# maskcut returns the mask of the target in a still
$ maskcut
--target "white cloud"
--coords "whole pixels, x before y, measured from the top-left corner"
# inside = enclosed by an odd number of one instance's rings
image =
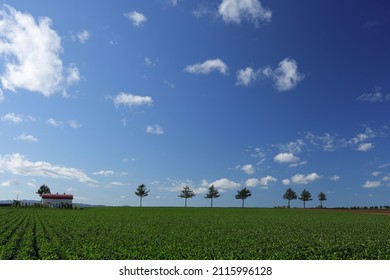
[[[202,63],[198,63],[193,65],[189,65],[183,70],[185,71],[192,74],[207,74],[211,72],[212,71],[218,71],[222,74],[227,74],[228,68],[228,67],[222,60],[217,58],[217,59],[208,60]]]
[[[101,175],[106,177],[107,176],[114,175],[114,171],[110,170],[102,170],[97,172],[91,173],[94,175]]]
[[[14,140],[24,141],[29,142],[38,142],[38,139],[32,135],[26,134],[24,133],[19,136],[14,138]]]
[[[295,167],[307,164],[309,162],[305,161],[300,161],[302,162],[298,162],[290,164],[289,163],[289,167]]]
[[[374,147],[373,143],[363,143],[359,144],[359,145],[357,149],[359,151],[366,152],[374,148]]]
[[[255,173],[255,170],[252,164],[247,164],[243,166],[239,169],[241,170],[245,172],[245,173],[249,175]]]
[[[163,81],[165,85],[166,85],[171,89],[175,89],[176,87],[176,85],[166,80]]]
[[[337,182],[340,178],[340,176],[336,175],[333,176],[329,178],[329,179],[335,182]]]
[[[35,176],[58,179],[62,179],[75,180],[84,183],[97,183],[93,179],[89,178],[85,173],[78,169],[61,166],[53,165],[50,163],[42,161],[34,162],[27,160],[24,155],[17,153],[10,155],[0,155],[0,170],[12,173],[12,174],[26,176]]]
[[[256,80],[258,76],[258,71],[254,71],[251,67],[246,67],[248,68],[242,69],[237,71],[237,80],[236,85],[240,85],[249,86],[252,82]]]
[[[13,91],[20,89],[25,89],[30,91],[39,92],[46,96],[49,96],[67,87],[67,78],[60,55],[62,51],[61,38],[51,27],[52,22],[50,18],[42,17],[37,21],[29,14],[18,11],[7,5],[3,5],[0,14],[0,32],[2,35],[0,39],[0,55],[4,60],[4,72],[0,74],[0,78],[3,88]]]
[[[291,177],[291,182],[294,184],[308,184],[321,178],[321,176],[316,173],[312,173],[307,175],[297,174]]]
[[[139,96],[122,92],[115,96],[113,100],[116,107],[123,106],[131,107],[136,106],[147,105],[151,105],[153,102],[152,98],[148,96]]]
[[[192,11],[192,15],[196,17],[196,18],[200,18],[206,15],[211,14],[214,12],[204,4],[199,4],[196,9]]]
[[[162,127],[158,125],[152,125],[154,126],[149,125],[145,127],[147,128],[145,129],[146,133],[151,134],[161,135],[164,134],[164,131]]]
[[[292,89],[296,87],[298,83],[304,79],[304,75],[299,73],[297,63],[294,59],[285,58],[285,59],[281,61],[276,69],[272,70],[269,66],[262,70],[262,74],[266,77],[272,78],[275,83],[275,88],[279,91],[287,91]]]
[[[366,181],[363,185],[362,187],[365,188],[373,188],[381,186],[381,182],[379,181]]]
[[[149,57],[145,57],[144,59],[144,63],[148,66],[152,66],[153,64],[153,63]]]
[[[291,180],[289,179],[283,179],[282,182],[284,185],[289,185],[291,182]]]
[[[255,187],[259,185],[259,179],[253,178],[249,178],[251,179],[246,180],[245,185],[248,187]]]
[[[79,31],[76,35],[78,40],[82,43],[84,44],[85,43],[89,40],[91,36],[89,32],[89,31],[82,29],[84,30]]]
[[[267,176],[259,179],[253,178],[246,180],[245,185],[248,187],[252,187],[261,186],[265,187],[269,186],[270,181],[271,182],[275,182],[278,180],[272,176]]]
[[[381,103],[390,101],[390,94],[388,94],[386,95],[380,92],[377,92],[373,93],[365,93],[359,96],[357,99],[358,100],[362,102]]]
[[[207,188],[212,185],[216,188],[223,191],[226,190],[233,190],[238,188],[242,186],[240,185],[242,184],[231,181],[226,178],[223,178],[210,183],[206,180],[202,180],[202,188]]]
[[[272,13],[270,9],[264,8],[261,3],[257,0],[222,0],[222,1],[218,8],[218,13],[223,19],[226,22],[240,23],[244,20],[253,22],[257,26],[261,22],[270,22],[272,17]]]
[[[113,186],[126,186],[127,184],[121,182],[113,181],[115,182],[111,182],[110,185]]]
[[[19,114],[12,113],[8,113],[0,118],[2,119],[0,120],[16,124],[23,122],[23,116]]]
[[[382,179],[382,181],[387,181],[385,182],[390,181],[390,176],[384,176]]]
[[[0,187],[10,187],[14,186],[19,185],[19,182],[16,180],[10,180],[0,183]]]
[[[67,69],[67,73],[66,80],[67,85],[72,85],[80,81],[81,79],[81,75],[79,70],[77,66],[73,64]],[[67,97],[67,94],[65,94],[64,97]]]
[[[173,6],[176,6],[178,4],[178,0],[168,0],[168,3]]]
[[[274,157],[274,161],[280,163],[295,163],[299,161],[301,159],[297,156],[293,156],[295,155],[292,153],[280,153]]]
[[[5,100],[4,94],[2,89],[0,89],[0,103]]]
[[[19,182],[16,180],[10,180],[0,183],[0,187],[10,187],[12,186],[19,185]]]
[[[81,128],[82,126],[83,125],[79,124],[77,120],[69,120],[68,123],[70,127],[74,129]]]
[[[62,126],[62,122],[60,121],[58,121],[53,118],[49,118],[46,122],[46,123],[51,125],[55,127],[57,127]]]
[[[376,172],[372,172],[371,175],[375,177],[379,176],[381,173],[382,172],[377,171]]]
[[[147,20],[147,19],[143,14],[136,12],[138,11],[134,11],[132,12],[126,13],[125,16],[126,17],[132,22],[134,26],[139,27],[143,25]]]

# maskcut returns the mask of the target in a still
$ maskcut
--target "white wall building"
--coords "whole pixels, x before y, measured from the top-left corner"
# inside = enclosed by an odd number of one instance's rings
[[[42,194],[41,199],[42,197],[42,204],[45,205],[45,204],[48,205],[55,206],[64,205],[69,204],[67,205],[72,205],[73,195],[71,194],[60,194],[56,193],[58,194]]]

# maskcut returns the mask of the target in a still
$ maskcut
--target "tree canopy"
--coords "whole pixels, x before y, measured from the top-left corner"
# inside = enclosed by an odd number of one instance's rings
[[[297,199],[297,195],[295,191],[294,191],[290,188],[288,188],[283,196],[283,200],[284,199],[288,200],[288,208],[290,208],[290,201],[296,199]]]
[[[323,206],[323,201],[326,201],[327,199],[326,194],[322,192],[321,191],[318,195],[318,198],[321,204],[321,209]]]
[[[312,198],[311,194],[308,190],[304,189],[301,194],[299,198],[299,199],[303,201],[304,207],[305,209],[306,203],[306,202],[312,200]]]
[[[46,185],[45,184],[43,185],[37,190],[36,194],[38,194],[41,198],[42,196],[42,194],[51,194],[50,188]]]
[[[244,208],[244,203],[245,199],[246,199],[251,196],[251,192],[252,191],[248,190],[246,187],[242,189],[237,191],[237,193],[235,197],[237,199],[241,199],[242,201],[242,208]]]
[[[191,198],[196,195],[193,191],[194,190],[191,190],[189,186],[185,186],[181,192],[178,196],[179,197],[184,198],[185,200],[185,207],[187,207],[187,199],[190,198]]]
[[[140,207],[142,207],[142,198],[148,196],[149,191],[145,185],[144,184],[140,184],[142,185],[139,185],[135,193],[139,198],[140,196]]]
[[[208,190],[209,190],[207,194],[206,194],[204,198],[209,199],[211,199],[211,207],[213,207],[213,198],[218,198],[220,196],[219,191],[213,186],[215,185],[211,185]]]

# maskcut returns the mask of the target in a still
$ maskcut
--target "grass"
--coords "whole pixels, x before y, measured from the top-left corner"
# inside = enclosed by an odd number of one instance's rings
[[[361,213],[349,213],[329,211],[317,211],[298,209],[183,208],[147,208],[113,207],[111,208],[94,208],[79,210],[42,209],[38,208],[8,208],[0,209],[0,259],[174,259],[279,259],[283,260],[294,259],[390,259],[390,216]]]

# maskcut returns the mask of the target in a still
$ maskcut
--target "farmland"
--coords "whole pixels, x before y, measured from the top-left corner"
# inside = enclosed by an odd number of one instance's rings
[[[87,259],[204,259],[314,259],[390,259],[390,216],[320,210],[286,209],[192,208],[139,208],[123,207],[91,208],[79,210],[69,210],[38,208],[0,208],[0,259],[74,259],[78,260]]]

